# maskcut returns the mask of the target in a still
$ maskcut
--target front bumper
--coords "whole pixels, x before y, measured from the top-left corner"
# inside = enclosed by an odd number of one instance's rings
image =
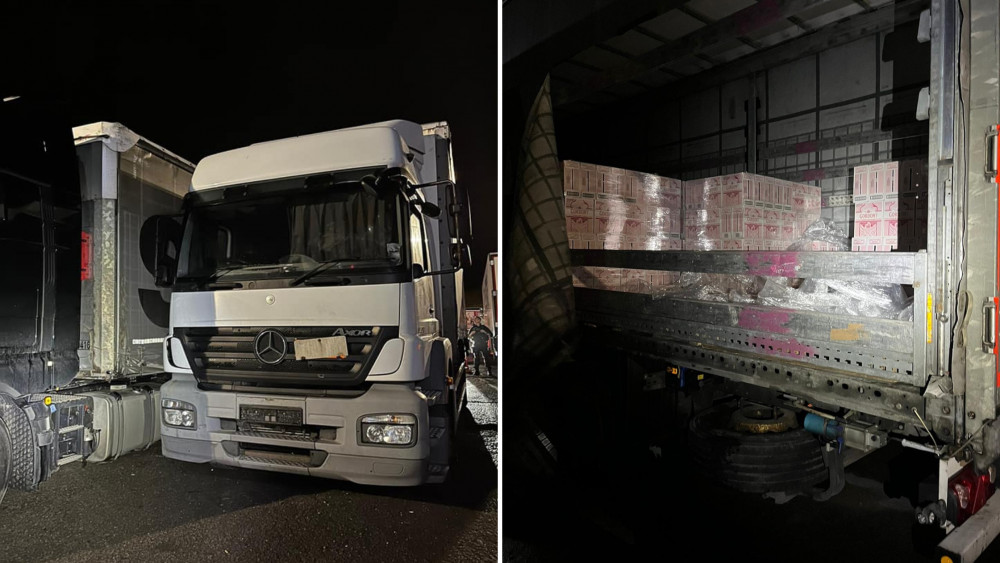
[[[201,391],[191,375],[174,375],[172,380],[161,388],[161,398],[181,400],[193,404],[197,411],[197,429],[183,429],[161,425],[162,452],[165,457],[196,463],[210,462],[224,465],[345,480],[363,484],[406,486],[418,485],[426,482],[430,444],[426,401],[411,386],[403,384],[375,384],[362,396],[349,398],[327,397],[303,397],[232,392]],[[336,428],[336,437],[328,439],[312,439],[258,432],[231,430],[233,423],[223,424],[237,419],[241,405],[302,408],[304,424],[312,428]],[[360,443],[357,422],[362,416],[383,413],[415,414],[418,420],[415,443],[407,447],[374,446]]]

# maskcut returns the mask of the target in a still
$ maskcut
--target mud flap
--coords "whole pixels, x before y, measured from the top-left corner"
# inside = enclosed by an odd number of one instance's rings
[[[801,492],[774,492],[764,493],[765,498],[769,498],[779,505],[784,504],[800,495],[809,494],[813,500],[820,502],[828,500],[842,491],[845,485],[845,478],[843,454],[830,444],[826,444],[822,450],[823,460],[829,471],[829,481],[826,489],[815,488],[811,491]]]
[[[446,482],[452,459],[452,425],[449,414],[452,405],[448,405],[437,405],[429,409],[430,454],[427,463],[427,483],[438,484]]]
[[[826,444],[823,450],[823,458],[825,463],[829,469],[829,484],[826,490],[818,490],[812,494],[813,500],[822,502],[828,500],[842,491],[845,485],[845,480],[843,456],[841,452],[830,444]]]

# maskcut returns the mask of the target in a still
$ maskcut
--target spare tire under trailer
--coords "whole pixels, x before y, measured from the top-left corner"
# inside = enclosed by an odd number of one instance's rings
[[[773,410],[773,417],[761,416],[755,417],[754,412],[736,408],[732,403],[710,407],[694,416],[689,427],[689,445],[695,460],[713,480],[738,491],[753,493],[816,493],[817,486],[832,478],[828,462],[830,455],[824,456],[823,444],[816,436],[799,427],[792,412],[780,409]]]

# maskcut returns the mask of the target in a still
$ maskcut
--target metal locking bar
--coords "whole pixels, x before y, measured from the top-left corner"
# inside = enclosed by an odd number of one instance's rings
[[[986,157],[984,160],[984,173],[988,181],[992,183],[1000,184],[1000,169],[998,169],[998,163],[1000,163],[1000,143],[997,142],[998,138],[998,131],[1000,131],[1000,125],[992,125],[987,129],[985,140]]]
[[[997,353],[997,325],[998,301],[1000,301],[997,297],[990,297],[982,307],[984,331],[982,346],[983,352],[996,355]]]
[[[997,332],[1000,325],[1000,297],[989,297],[983,307],[984,334],[983,341],[983,352],[994,355],[996,362],[996,385],[1000,389],[1000,353],[998,353],[998,346],[1000,339]]]

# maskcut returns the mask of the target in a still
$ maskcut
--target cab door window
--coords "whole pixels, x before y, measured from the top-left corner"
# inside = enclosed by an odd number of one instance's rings
[[[413,264],[420,264],[426,272],[430,269],[427,259],[426,243],[421,220],[416,214],[410,214],[410,249]]]

